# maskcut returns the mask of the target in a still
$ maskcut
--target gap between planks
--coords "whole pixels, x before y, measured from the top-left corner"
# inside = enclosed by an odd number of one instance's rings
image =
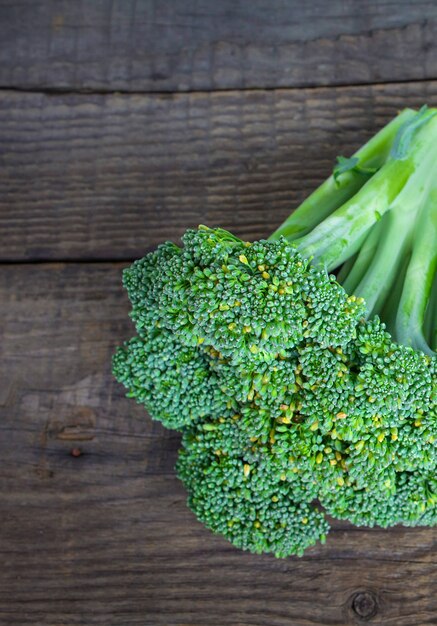
[[[318,91],[323,91],[349,89],[361,89],[365,87],[379,87],[418,83],[423,84],[435,82],[436,78],[423,78],[388,81],[376,81],[356,83],[333,83],[329,85],[323,85],[315,83],[287,86],[274,86],[261,87],[253,86],[241,88],[188,89],[184,90],[164,90],[160,91],[148,90],[104,89],[83,88],[75,89],[59,87],[20,87],[5,85],[0,85],[0,94],[11,92],[26,94],[39,94],[47,96],[64,96],[68,95],[91,96],[114,95],[160,97],[167,96],[172,97],[190,95],[203,95],[221,93],[230,93],[281,92]]]

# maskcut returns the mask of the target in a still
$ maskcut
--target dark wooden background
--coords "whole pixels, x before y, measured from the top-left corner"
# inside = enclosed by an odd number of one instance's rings
[[[437,5],[435,1],[379,0],[95,0],[0,0],[0,545],[0,625],[5,626],[135,626],[343,626],[356,625],[421,626],[437,624],[436,532],[432,529],[362,529],[336,522],[326,545],[310,549],[304,557],[282,560],[240,552],[202,527],[186,507],[184,491],[173,471],[179,437],[152,422],[110,376],[110,358],[115,345],[133,333],[120,277],[126,263],[152,249],[161,239],[178,237],[187,226],[221,224],[250,239],[267,235],[330,171],[336,154],[348,155],[404,106],[437,105]]]

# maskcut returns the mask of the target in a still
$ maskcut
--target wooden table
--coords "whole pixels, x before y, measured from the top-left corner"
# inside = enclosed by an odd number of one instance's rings
[[[432,529],[363,529],[336,522],[326,545],[310,549],[303,558],[277,559],[240,552],[201,526],[186,506],[186,495],[173,470],[179,437],[149,419],[110,376],[110,358],[116,344],[133,334],[127,298],[121,287],[121,269],[165,238],[178,238],[186,227],[204,223],[226,227],[249,239],[267,235],[330,171],[336,154],[349,155],[403,106],[437,105],[437,6],[436,1],[237,0],[88,0],[0,0],[0,415],[1,545],[0,624],[6,626],[134,625],[221,626],[340,626],[362,624],[413,626],[437,625],[436,531]]]

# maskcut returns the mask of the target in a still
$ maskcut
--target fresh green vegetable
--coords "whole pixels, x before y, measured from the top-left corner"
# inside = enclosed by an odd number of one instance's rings
[[[406,109],[348,159],[340,157],[332,175],[266,240],[246,243],[223,229],[201,226],[184,234],[181,247],[167,242],[123,272],[138,335],[117,350],[113,362],[115,377],[127,387],[129,396],[144,404],[154,418],[183,433],[177,470],[188,491],[190,507],[206,526],[230,539],[236,546],[256,552],[272,552],[279,557],[301,553],[317,541],[324,541],[329,528],[324,513],[360,525],[434,525],[437,520],[437,353],[437,168],[437,110],[423,108],[418,112]]]

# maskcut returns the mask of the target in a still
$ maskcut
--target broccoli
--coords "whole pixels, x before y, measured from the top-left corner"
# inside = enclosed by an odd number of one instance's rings
[[[227,406],[223,394],[220,390],[217,376],[211,368],[209,356],[193,348],[180,343],[169,330],[152,325],[141,330],[140,334],[129,341],[114,355],[113,366],[120,382],[130,388],[129,397],[133,397],[147,405],[152,415],[158,415],[161,422],[169,429],[181,429],[222,410]]]
[[[329,527],[324,515],[313,501],[317,495],[316,485],[307,485],[300,475],[289,470],[289,464],[269,452],[268,448],[253,446],[249,440],[242,442],[238,433],[232,431],[237,428],[233,415],[224,415],[215,422],[208,422],[185,434],[177,466],[178,472],[189,493],[189,504],[206,526],[230,539],[236,546],[256,552],[274,552],[276,556],[283,557],[293,554],[302,554],[306,547],[314,544],[317,540],[324,541]]]
[[[324,541],[330,527],[325,514],[365,526],[434,525],[437,517],[437,354],[437,188],[433,177],[437,153],[437,110],[424,107],[418,112],[406,108],[350,158],[339,157],[332,175],[266,240],[246,242],[223,229],[201,226],[182,235],[182,247],[168,241],[124,271],[123,280],[130,299],[137,335],[118,349],[113,359],[113,372],[132,397],[145,406],[153,418],[183,433],[177,471],[187,490],[189,506],[208,528],[227,537],[235,546],[255,552],[272,552],[278,557],[299,554],[317,541]]]

